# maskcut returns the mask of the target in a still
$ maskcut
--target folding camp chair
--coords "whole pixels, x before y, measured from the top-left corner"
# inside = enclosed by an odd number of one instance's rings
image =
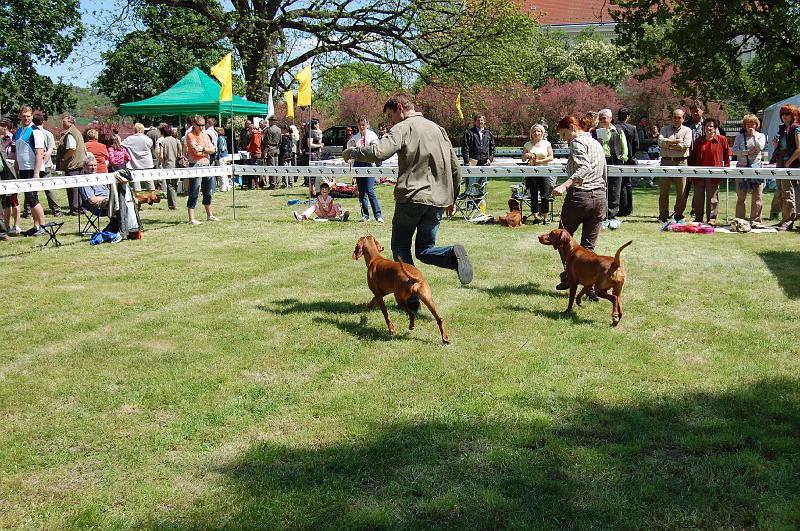
[[[100,231],[100,218],[108,214],[102,209],[83,204],[78,214],[79,234],[83,236],[93,234]]]
[[[523,182],[515,184],[511,186],[511,198],[518,200],[520,202],[521,210],[524,212],[530,212],[532,202],[530,194],[530,189],[529,191],[526,184],[523,180]],[[549,204],[549,212],[545,222],[548,223],[552,223],[554,218],[555,210],[555,197],[551,194],[548,200]]]
[[[466,221],[477,222],[486,221],[492,218],[485,213],[485,200],[487,193],[488,177],[482,177],[478,178],[465,178],[465,190],[455,200],[456,211],[462,215]]]

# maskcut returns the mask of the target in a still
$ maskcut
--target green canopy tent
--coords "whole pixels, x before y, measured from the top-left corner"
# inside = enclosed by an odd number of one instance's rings
[[[220,101],[220,85],[208,75],[198,68],[193,68],[184,77],[163,93],[141,101],[121,104],[119,110],[120,116],[176,116],[206,115],[231,116],[235,114],[244,115],[268,115],[268,105],[249,101],[233,94],[232,101]],[[233,190],[233,215],[235,220],[235,184]],[[233,131],[231,127],[231,147],[233,147]]]
[[[220,85],[208,75],[198,68],[193,68],[180,80],[162,93],[142,101],[121,104],[119,110],[121,116],[139,115],[156,116],[171,116],[175,115],[186,116],[196,114],[226,116],[233,114],[246,115],[266,115],[268,111],[268,105],[247,100],[234,94],[231,101],[220,102]]]

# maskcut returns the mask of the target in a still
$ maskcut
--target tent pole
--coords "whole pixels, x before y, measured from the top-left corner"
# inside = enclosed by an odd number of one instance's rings
[[[230,167],[232,198],[233,220],[236,220],[235,186],[233,169],[235,161],[234,156],[234,124],[233,119],[234,115],[233,110],[233,101],[231,98],[231,109],[229,121],[230,132],[231,138],[231,142],[229,151],[231,156],[231,163]]]

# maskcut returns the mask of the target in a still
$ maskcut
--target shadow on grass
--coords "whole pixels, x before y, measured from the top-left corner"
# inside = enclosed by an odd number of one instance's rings
[[[617,528],[797,528],[800,524],[800,457],[800,380],[776,377],[718,393],[694,393],[676,397],[669,395],[609,404],[586,400],[553,402],[550,398],[519,397],[526,407],[541,412],[541,422],[474,420],[395,422],[353,430],[354,436],[341,436],[339,443],[297,445],[258,441],[221,469],[223,483],[172,521],[149,522],[154,527],[183,528],[339,528],[356,529]]]
[[[508,295],[542,296],[551,297],[558,297],[558,292],[553,289],[543,289],[539,283],[527,282],[529,283],[518,285],[512,285],[508,284],[495,286],[488,288],[474,288],[493,297],[504,297]]]
[[[554,309],[550,310],[546,310],[538,308],[529,308],[516,305],[508,305],[503,307],[504,310],[527,313],[532,313],[538,316],[558,321],[568,321],[574,324],[583,324],[594,323],[594,320],[589,320],[579,316],[580,309],[574,311],[568,314],[563,313],[563,310]]]
[[[256,308],[262,311],[284,315],[302,313],[346,314],[365,313],[369,311],[366,307],[366,301],[362,304],[357,304],[346,301],[320,300],[310,301],[301,301],[297,299],[291,298],[274,301],[273,305],[257,305]]]
[[[380,327],[370,326],[366,316],[362,315],[358,321],[336,319],[328,317],[315,317],[311,320],[316,324],[322,323],[326,325],[333,326],[344,332],[349,334],[360,340],[381,342],[392,341],[423,341],[422,338],[413,337],[414,331],[408,331],[408,320],[400,321],[390,314],[390,316],[397,330],[394,334],[389,334],[388,330],[383,320]],[[418,330],[420,326],[418,317],[416,327]]]
[[[763,251],[758,253],[760,257],[769,269],[780,285],[787,297],[793,299],[800,297],[800,269],[797,268],[800,263],[800,252],[796,251]]]

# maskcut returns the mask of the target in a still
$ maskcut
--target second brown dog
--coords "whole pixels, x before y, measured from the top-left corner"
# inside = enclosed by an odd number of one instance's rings
[[[144,193],[139,192],[135,194],[137,208],[140,208],[142,204],[147,204],[152,205],[161,201],[161,196],[152,190],[148,192]]]
[[[444,328],[442,318],[438,313],[434,304],[430,287],[419,269],[409,264],[384,258],[379,253],[385,249],[372,235],[359,237],[352,256],[355,261],[363,255],[367,268],[367,277],[368,285],[374,296],[366,307],[371,308],[377,304],[380,308],[384,317],[390,334],[394,333],[396,329],[389,316],[384,297],[389,294],[394,293],[396,301],[408,315],[410,320],[409,330],[413,330],[415,326],[415,314],[408,308],[407,301],[412,295],[416,295],[428,308],[435,319],[439,329],[443,343],[450,343],[450,339]]]
[[[544,245],[549,245],[565,253],[565,269],[569,286],[569,304],[564,313],[572,311],[574,301],[580,306],[582,297],[593,287],[596,295],[612,302],[612,321],[611,326],[617,326],[622,317],[621,297],[623,288],[627,275],[620,261],[620,252],[633,242],[629,241],[619,248],[614,257],[598,255],[579,245],[572,237],[568,231],[561,229],[555,229],[548,234],[539,235],[539,242]],[[582,290],[576,295],[578,284],[583,286]],[[612,290],[612,294],[608,294],[608,290]]]

